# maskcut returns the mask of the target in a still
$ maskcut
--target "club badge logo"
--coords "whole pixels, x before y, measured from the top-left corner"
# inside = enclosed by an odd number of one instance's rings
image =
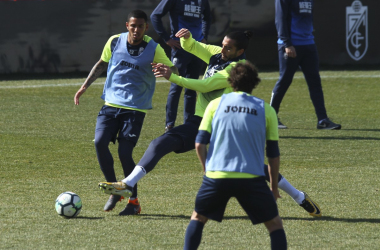
[[[363,58],[367,51],[368,47],[368,6],[363,6],[360,0],[353,1],[351,6],[346,7],[346,47],[347,51],[351,58],[357,61]]]

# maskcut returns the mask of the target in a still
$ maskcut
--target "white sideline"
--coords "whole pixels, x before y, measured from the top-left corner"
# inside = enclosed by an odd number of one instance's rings
[[[57,87],[76,86],[80,86],[84,83],[71,83],[51,84],[30,85],[3,85],[0,81],[0,89],[9,89],[30,88],[36,88],[53,87]],[[364,75],[343,75],[325,76],[321,75],[321,79],[328,78],[380,78],[380,75],[370,75],[372,76]],[[265,80],[276,80],[279,78],[277,77],[263,77],[260,79]],[[169,81],[165,80],[158,80],[155,82],[160,83],[166,83]],[[294,79],[302,79],[305,77],[301,76],[295,76]],[[94,83],[91,85],[102,85],[105,83]]]

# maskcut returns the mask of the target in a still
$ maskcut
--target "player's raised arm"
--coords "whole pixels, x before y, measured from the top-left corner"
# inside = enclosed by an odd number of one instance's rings
[[[182,36],[185,40],[186,39],[190,38],[191,34],[189,30],[184,28],[183,28],[177,32],[175,36],[178,38],[182,38]]]
[[[108,68],[108,63],[103,61],[101,58],[94,66],[90,72],[88,76],[83,84],[80,88],[75,95],[74,100],[75,105],[79,105],[79,99],[81,96],[92,83]]]

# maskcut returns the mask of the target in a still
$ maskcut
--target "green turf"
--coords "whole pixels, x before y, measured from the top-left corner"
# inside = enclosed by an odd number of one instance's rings
[[[172,153],[163,158],[154,170],[139,183],[139,195],[142,206],[142,215],[129,217],[119,217],[118,212],[122,210],[126,203],[118,204],[114,211],[105,214],[102,209],[108,197],[97,190],[97,183],[104,180],[98,165],[93,142],[96,115],[103,103],[100,97],[104,79],[100,79],[82,96],[79,107],[74,105],[73,96],[84,79],[43,80],[0,81],[0,179],[1,183],[0,216],[0,249],[182,249],[185,230],[193,208],[195,196],[202,179],[201,167],[194,151],[177,155]],[[280,119],[289,129],[280,131],[281,171],[287,179],[299,189],[307,192],[321,207],[324,217],[316,219],[311,217],[283,192],[278,204],[287,236],[289,249],[379,249],[378,226],[380,222],[377,201],[379,196],[380,134],[379,96],[380,90],[380,71],[321,71],[327,111],[332,120],[342,124],[342,131],[320,131],[316,129],[316,119],[304,79],[298,72],[281,106]],[[263,225],[253,226],[235,200],[230,200],[223,223],[209,222],[205,228],[200,249],[270,249],[269,237]],[[154,109],[147,114],[141,136],[134,152],[134,158],[137,163],[150,141],[160,135],[164,129],[166,96],[169,88],[168,82],[157,83],[154,99]],[[56,196],[65,191],[75,192],[82,198],[83,208],[77,219],[65,219],[57,215],[54,208]],[[271,91],[278,76],[277,72],[261,73],[262,82],[253,93],[269,102]],[[122,171],[117,156],[117,145],[109,145],[115,157],[115,168],[118,178],[122,178]],[[181,123],[183,106],[181,101],[178,123]]]

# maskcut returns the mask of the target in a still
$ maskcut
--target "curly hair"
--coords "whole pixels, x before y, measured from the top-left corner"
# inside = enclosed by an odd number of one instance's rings
[[[258,85],[261,80],[258,76],[258,71],[256,67],[251,63],[247,61],[243,63],[238,63],[233,67],[230,70],[228,80],[234,91],[242,91],[247,93],[251,93],[254,88]]]

